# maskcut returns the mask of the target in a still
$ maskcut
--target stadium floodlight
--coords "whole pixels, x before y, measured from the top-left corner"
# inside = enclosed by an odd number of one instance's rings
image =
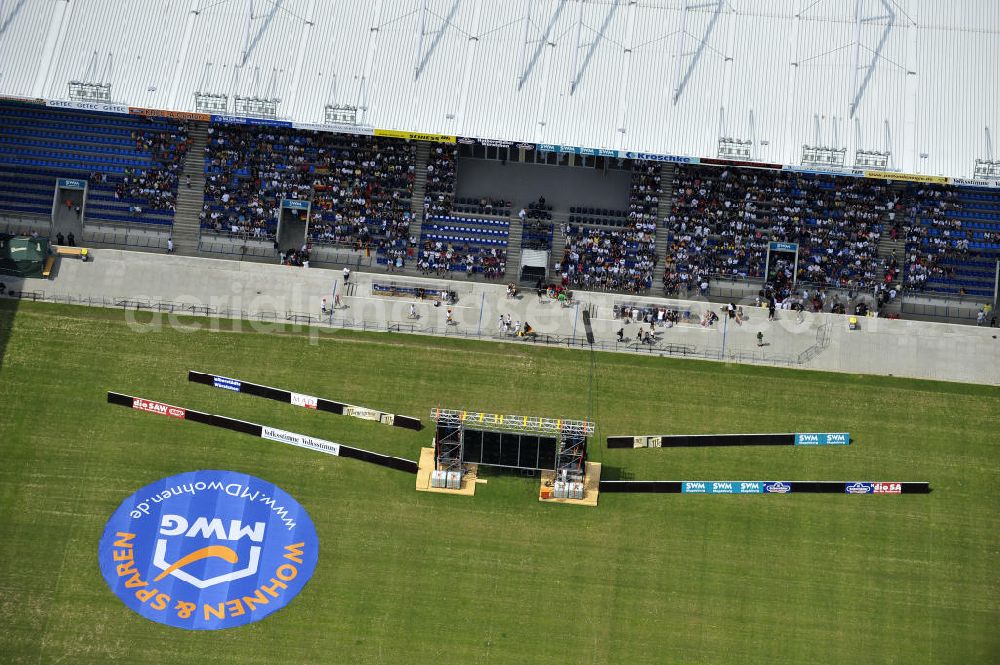
[[[974,166],[973,177],[979,179],[1000,179],[1000,161],[996,160],[992,160],[976,159]]]
[[[883,152],[879,151],[858,149],[855,155],[855,161],[854,166],[857,168],[866,168],[880,170],[885,170],[888,166],[891,153],[887,151]]]
[[[839,168],[844,166],[846,154],[846,148],[839,148],[827,146],[817,146],[803,145],[800,165],[805,166],[838,167]]]
[[[325,116],[324,120],[325,124],[358,124],[358,107],[350,105],[329,104],[325,106]]]
[[[234,97],[234,113],[240,115],[272,118],[276,118],[278,105],[281,100],[277,98],[244,97],[238,95]]]
[[[109,102],[111,83],[100,83],[77,81],[69,81],[69,97],[71,100],[84,101],[96,101]]]
[[[718,141],[718,146],[717,157],[724,158],[750,159],[751,155],[752,141],[728,137],[720,137]]]
[[[228,106],[228,95],[222,94],[195,92],[195,108],[196,112],[209,113],[226,113]]]

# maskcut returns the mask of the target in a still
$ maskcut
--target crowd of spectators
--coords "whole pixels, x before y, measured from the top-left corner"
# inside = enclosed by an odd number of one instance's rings
[[[673,183],[673,209],[665,224],[669,234],[663,287],[670,293],[705,284],[712,275],[744,279],[763,279],[768,243],[774,241],[799,244],[798,280],[816,284],[854,288],[870,287],[885,279],[886,265],[877,252],[883,222],[892,206],[891,190],[879,180],[748,169],[733,170],[699,166],[678,166]]]
[[[628,213],[628,218],[631,221],[656,224],[657,219],[661,178],[660,173],[661,164],[641,161],[636,161],[633,165]]]
[[[974,236],[972,231],[964,228],[962,219],[948,216],[948,212],[959,211],[963,208],[956,188],[935,185],[909,186],[896,202],[895,213],[903,217],[905,237],[905,283],[908,290],[925,291],[929,280],[951,280],[956,278],[955,267],[948,263],[965,261],[970,255],[969,241]]]
[[[563,230],[566,240],[563,256],[556,268],[561,275],[563,285],[568,286],[636,293],[650,289],[656,263],[655,246],[655,223],[650,230],[647,225],[637,224],[635,228],[610,230],[593,227],[565,225]]]
[[[427,173],[424,202],[425,217],[433,215],[447,215],[451,213],[455,190],[456,176],[457,147],[436,144],[431,149],[426,169]]]
[[[495,247],[486,248],[476,247],[470,244],[457,244],[427,239],[424,243],[417,260],[417,268],[424,274],[446,275],[452,271],[465,271],[468,276],[478,272],[489,279],[499,279],[504,275],[506,267],[506,250]]]
[[[140,217],[145,210],[175,212],[177,193],[181,174],[191,141],[185,124],[178,124],[170,130],[135,130],[130,133],[137,152],[149,154],[153,165],[146,167],[126,167],[122,176],[111,176],[103,172],[92,172],[89,178],[91,185],[113,187],[115,200],[128,202],[131,213]]]
[[[402,140],[285,129],[235,126],[209,127],[209,139],[206,148],[206,182],[202,226],[221,232],[250,235],[260,238],[274,238],[282,199],[311,199],[310,238],[313,242],[345,244],[357,249],[368,248],[386,249],[406,245],[409,238],[410,204],[414,174],[414,144]]]

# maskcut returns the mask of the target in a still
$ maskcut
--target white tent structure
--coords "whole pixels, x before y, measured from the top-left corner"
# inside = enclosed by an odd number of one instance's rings
[[[993,0],[485,0],[0,0],[0,95],[45,100],[85,100],[175,111],[270,117],[304,123],[351,123],[406,131],[678,156],[723,158],[832,169],[872,169],[959,177],[1000,178],[1000,155],[994,152],[991,133],[1000,131],[1000,79],[993,70],[1000,59],[1000,2]]]

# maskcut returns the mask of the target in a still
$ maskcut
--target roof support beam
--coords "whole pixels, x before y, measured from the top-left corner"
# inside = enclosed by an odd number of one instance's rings
[[[628,97],[628,88],[631,75],[634,31],[637,9],[637,0],[630,0],[627,9],[627,23],[625,45],[622,56],[622,70],[619,79],[618,101],[614,139],[611,146],[620,150],[624,149],[625,143],[627,101]]]
[[[479,37],[481,13],[483,0],[476,0],[471,35],[468,40],[468,47],[465,66],[465,70],[459,98],[459,109],[454,128],[448,132],[452,134],[458,134],[463,130],[469,90]]]
[[[71,19],[73,4],[66,0],[54,3],[54,13],[51,21],[42,52],[42,60],[32,90],[32,97],[39,98],[59,98],[68,94],[68,89],[65,89],[62,95],[52,93],[52,78],[55,66],[59,59]]]
[[[314,24],[314,13],[316,0],[309,0],[305,18],[300,36],[298,52],[290,86],[289,85],[287,98],[289,105],[294,104],[298,100],[297,92],[303,69],[305,60],[305,54],[311,31]]]
[[[855,51],[852,91],[854,95],[850,105],[849,117],[853,118],[860,102],[867,88],[886,43],[896,17],[895,13],[887,0],[880,0],[887,13],[886,15],[874,16],[864,16],[863,8],[868,0],[856,0],[855,13],[855,39],[854,43]],[[875,22],[882,20],[887,20],[878,44],[873,52],[862,82],[858,85],[858,77],[861,66],[861,28],[864,23]]]
[[[550,35],[568,0],[557,0],[558,4],[550,19],[544,33],[537,42],[537,46],[529,62],[524,67],[523,63],[528,44],[528,26],[530,23],[530,8],[526,20],[525,43],[522,53],[522,73],[519,79],[518,86],[519,92],[530,75],[544,47],[548,44],[555,46],[550,41]],[[530,5],[535,0],[527,0]]]
[[[187,100],[187,104],[179,103],[178,96],[185,65],[195,22],[199,14],[198,8],[200,0],[190,0],[190,7],[187,18],[184,36],[181,43],[176,62],[176,67],[168,98],[168,108],[189,108],[194,110],[194,96]]]

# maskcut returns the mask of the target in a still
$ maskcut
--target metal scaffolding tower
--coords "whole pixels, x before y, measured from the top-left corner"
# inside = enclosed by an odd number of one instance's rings
[[[447,413],[434,418],[438,424],[435,449],[437,466],[440,470],[461,472],[463,463],[464,441],[464,426],[462,420],[451,413]]]

